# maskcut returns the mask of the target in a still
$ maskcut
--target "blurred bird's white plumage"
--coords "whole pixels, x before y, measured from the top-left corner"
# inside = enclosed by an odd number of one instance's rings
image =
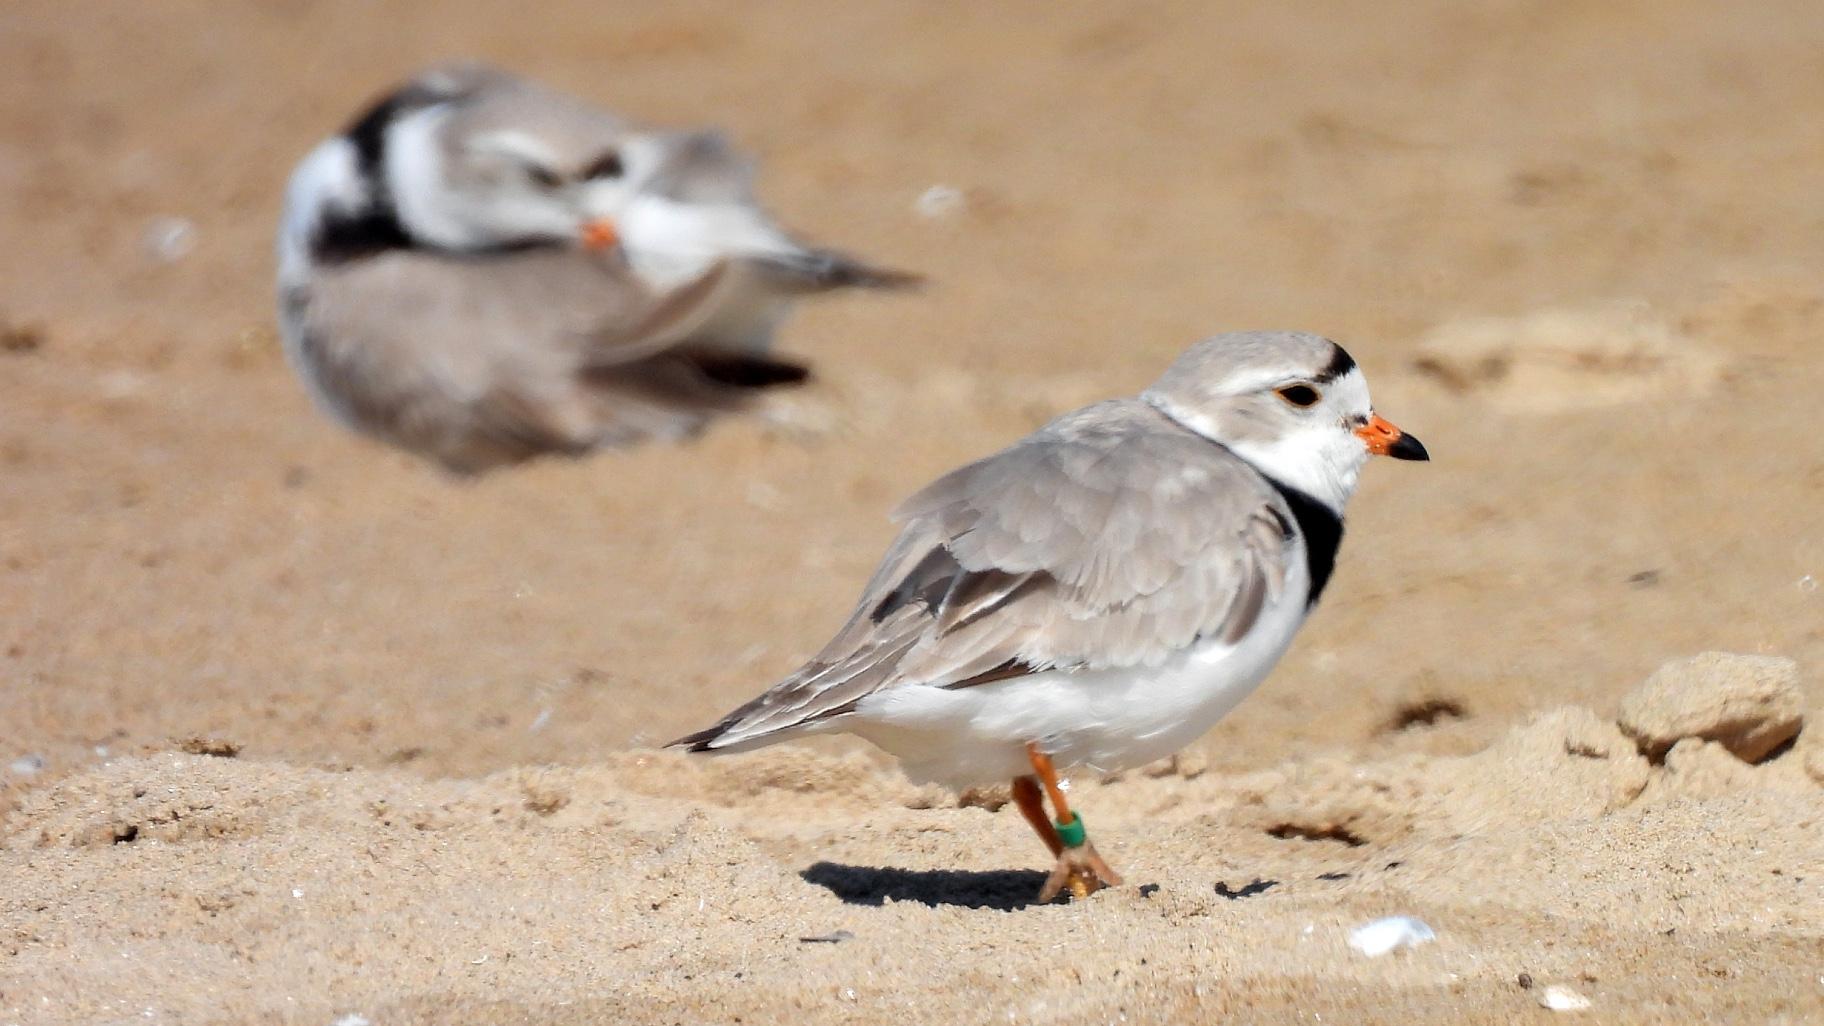
[[[913,283],[913,276],[877,269],[838,253],[806,247],[773,223],[752,196],[752,164],[713,132],[650,129],[506,73],[478,66],[429,71],[395,90],[305,157],[291,177],[278,241],[280,322],[288,354],[326,411],[358,430],[467,473],[546,453],[580,454],[602,446],[690,435],[716,414],[745,409],[759,392],[805,379],[805,366],[768,355],[775,329],[800,295],[853,286],[893,287]]]

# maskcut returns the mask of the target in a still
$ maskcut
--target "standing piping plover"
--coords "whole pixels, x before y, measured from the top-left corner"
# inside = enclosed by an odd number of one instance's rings
[[[689,435],[715,414],[745,408],[760,391],[805,379],[805,365],[767,355],[774,330],[798,295],[847,287],[898,287],[917,279],[799,243],[772,222],[753,200],[750,163],[714,133],[647,129],[505,72],[470,66],[431,71],[396,89],[303,159],[291,178],[278,243],[279,318],[287,353],[323,408],[357,430],[470,474],[544,453],[580,454],[601,446]]]
[[[813,732],[852,732],[899,756],[909,777],[960,787],[1012,778],[1015,802],[1058,860],[1039,897],[1048,901],[1067,886],[1076,897],[1120,880],[1092,848],[1057,779],[1057,764],[1111,771],[1166,757],[1205,732],[1255,688],[1277,662],[1329,581],[1343,528],[1342,512],[1370,453],[1426,461],[1425,447],[1374,413],[1365,380],[1348,353],[1329,340],[1300,332],[1222,334],[1191,347],[1141,396],[1101,402],[1063,416],[1008,449],[947,474],[912,497],[895,513],[903,528],[843,629],[807,665],[707,729],[672,743],[696,751],[738,751]],[[1047,818],[1041,788],[1057,814]]]

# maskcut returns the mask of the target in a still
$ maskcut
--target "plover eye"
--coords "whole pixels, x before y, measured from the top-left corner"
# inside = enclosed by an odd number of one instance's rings
[[[1321,395],[1315,388],[1301,384],[1296,384],[1279,389],[1275,392],[1278,396],[1295,407],[1306,408],[1314,405],[1321,399]]]
[[[556,172],[542,165],[529,163],[525,167],[527,176],[532,182],[542,188],[555,189],[563,183],[562,177]]]
[[[620,153],[616,150],[609,150],[588,167],[581,177],[585,179],[610,178],[620,178],[625,172],[624,166]]]

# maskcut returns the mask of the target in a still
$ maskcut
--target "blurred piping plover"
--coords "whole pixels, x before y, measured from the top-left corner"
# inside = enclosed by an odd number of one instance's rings
[[[775,328],[798,295],[843,288],[911,285],[916,277],[801,244],[773,223],[753,200],[750,163],[713,132],[651,130],[507,73],[475,65],[430,71],[394,90],[304,159],[291,177],[279,239],[279,320],[288,354],[323,408],[355,429],[467,473],[547,453],[580,454],[601,446],[689,435],[715,414],[745,408],[758,392],[805,379],[805,365],[767,355]]]
[[[1058,860],[1039,897],[1047,901],[1067,886],[1077,897],[1119,879],[1096,853],[1058,783],[1057,764],[1111,771],[1166,757],[1205,732],[1255,688],[1277,662],[1329,581],[1343,526],[1342,513],[1370,453],[1425,461],[1425,447],[1373,412],[1364,376],[1341,346],[1309,333],[1255,332],[1219,335],[1192,346],[1141,396],[1098,403],[1060,417],[1019,443],[937,479],[895,513],[904,526],[844,628],[809,663],[709,728],[672,743],[696,751],[739,751],[807,733],[849,731],[900,757],[909,777],[960,787],[1011,778],[1018,806]],[[1046,817],[1041,790],[1051,798],[1056,820]]]

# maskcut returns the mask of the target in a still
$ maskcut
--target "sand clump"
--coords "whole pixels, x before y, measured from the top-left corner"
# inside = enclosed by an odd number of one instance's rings
[[[1797,736],[1803,724],[1804,697],[1800,688],[1798,664],[1784,657],[1709,652],[1664,664],[1647,681],[1622,699],[1619,724],[1650,758],[1661,760],[1679,743],[1691,738],[1715,742],[1743,761],[1754,764]]]
[[[1655,782],[1666,793],[1702,798],[1715,797],[1755,787],[1758,780],[1753,767],[1738,758],[1721,744],[1696,737],[1686,737],[1676,742],[1663,757],[1664,773]]]

